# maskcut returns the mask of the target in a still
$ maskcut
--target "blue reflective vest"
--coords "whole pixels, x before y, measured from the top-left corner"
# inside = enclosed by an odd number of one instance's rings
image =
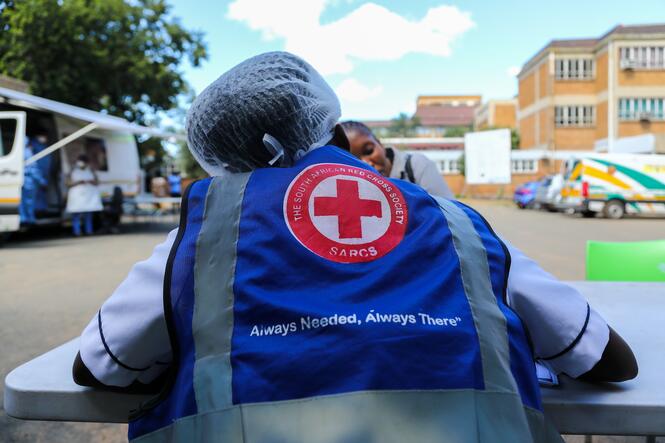
[[[531,351],[521,322],[505,301],[510,258],[506,248],[479,214],[462,203],[434,198],[410,182],[386,179],[349,154],[332,146],[313,150],[291,168],[269,168],[194,182],[183,199],[180,229],[168,261],[165,283],[165,313],[174,353],[170,386],[130,422],[129,439],[152,441],[309,442],[560,441],[559,436],[544,420]]]

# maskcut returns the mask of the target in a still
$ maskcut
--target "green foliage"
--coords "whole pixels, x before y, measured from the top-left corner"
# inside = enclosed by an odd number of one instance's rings
[[[179,168],[183,171],[185,176],[191,178],[203,178],[208,176],[208,175],[199,164],[195,159],[187,147],[185,143],[180,143],[179,148],[177,162]]]
[[[466,173],[465,166],[465,154],[463,151],[461,155],[459,158],[458,162],[458,166],[460,170],[461,175],[465,177]]]
[[[159,174],[163,164],[170,160],[170,156],[164,147],[161,139],[155,138],[149,138],[139,143],[138,142],[139,155],[141,159],[141,168],[150,176],[155,176]]]
[[[518,131],[516,128],[512,128],[511,131],[511,149],[516,150],[514,149],[519,149],[520,141],[520,136]]]
[[[165,0],[36,0],[0,1],[0,72],[28,82],[33,94],[122,117],[138,123],[145,123],[155,112],[176,107],[178,96],[189,88],[182,76],[181,65],[185,60],[197,67],[207,56],[201,33],[185,30],[177,18],[170,17],[170,8]]]
[[[415,116],[411,117],[404,113],[400,113],[395,119],[393,119],[391,124],[387,131],[389,137],[407,137],[412,136],[416,134],[416,129],[420,124],[419,118]]]
[[[448,137],[463,137],[466,133],[471,131],[472,130],[468,127],[464,126],[457,126],[453,127],[447,128],[445,130],[445,136]]]

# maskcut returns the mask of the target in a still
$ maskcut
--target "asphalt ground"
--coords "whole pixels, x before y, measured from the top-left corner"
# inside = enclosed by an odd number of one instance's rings
[[[103,302],[126,275],[133,263],[147,257],[153,247],[165,238],[167,232],[175,226],[172,217],[162,222],[124,224],[121,234],[72,239],[65,230],[51,230],[17,236],[0,248],[0,375],[2,379],[13,368],[78,335]],[[588,219],[552,213],[520,210],[506,202],[472,201],[471,205],[477,208],[490,222],[499,234],[539,262],[547,270],[563,280],[579,280],[584,278],[585,240],[627,241],[665,238],[665,219],[628,219],[620,220]],[[23,421],[10,418],[0,408],[0,442],[107,442],[126,441],[126,426],[122,425]],[[594,442],[644,441],[632,438],[595,438]],[[577,436],[568,441],[583,441]]]

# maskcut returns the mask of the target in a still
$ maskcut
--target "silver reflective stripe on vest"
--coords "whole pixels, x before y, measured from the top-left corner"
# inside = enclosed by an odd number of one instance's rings
[[[172,425],[135,440],[142,443],[171,441],[176,442],[283,443],[428,443],[442,442],[461,443],[490,443],[563,442],[554,428],[547,426],[539,412],[523,409],[519,396],[508,393],[467,390],[436,391],[368,391],[297,400],[240,405],[199,415],[182,418]]]
[[[492,287],[486,250],[478,233],[471,220],[461,208],[451,201],[438,197],[434,197],[444,214],[451,232],[454,246],[459,258],[463,284],[469,304],[478,336],[485,384],[485,389],[505,392],[518,393],[517,387],[510,368],[510,361],[509,342],[506,321],[498,306]]]
[[[210,184],[206,200],[201,231],[198,238],[194,274],[194,285],[195,297],[192,329],[196,356],[194,368],[193,383],[198,411],[202,413],[231,406],[232,398],[231,341],[232,337],[234,296],[233,291],[240,217],[244,193],[250,174],[244,173],[214,178]]]

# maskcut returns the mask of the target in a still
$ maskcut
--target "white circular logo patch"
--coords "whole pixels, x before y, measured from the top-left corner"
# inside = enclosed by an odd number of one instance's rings
[[[399,189],[387,179],[373,172],[357,167],[331,163],[313,165],[303,171],[291,182],[284,199],[284,218],[291,232],[303,246],[323,258],[342,263],[353,263],[370,261],[383,256],[400,243],[404,236],[408,219],[407,205]]]

